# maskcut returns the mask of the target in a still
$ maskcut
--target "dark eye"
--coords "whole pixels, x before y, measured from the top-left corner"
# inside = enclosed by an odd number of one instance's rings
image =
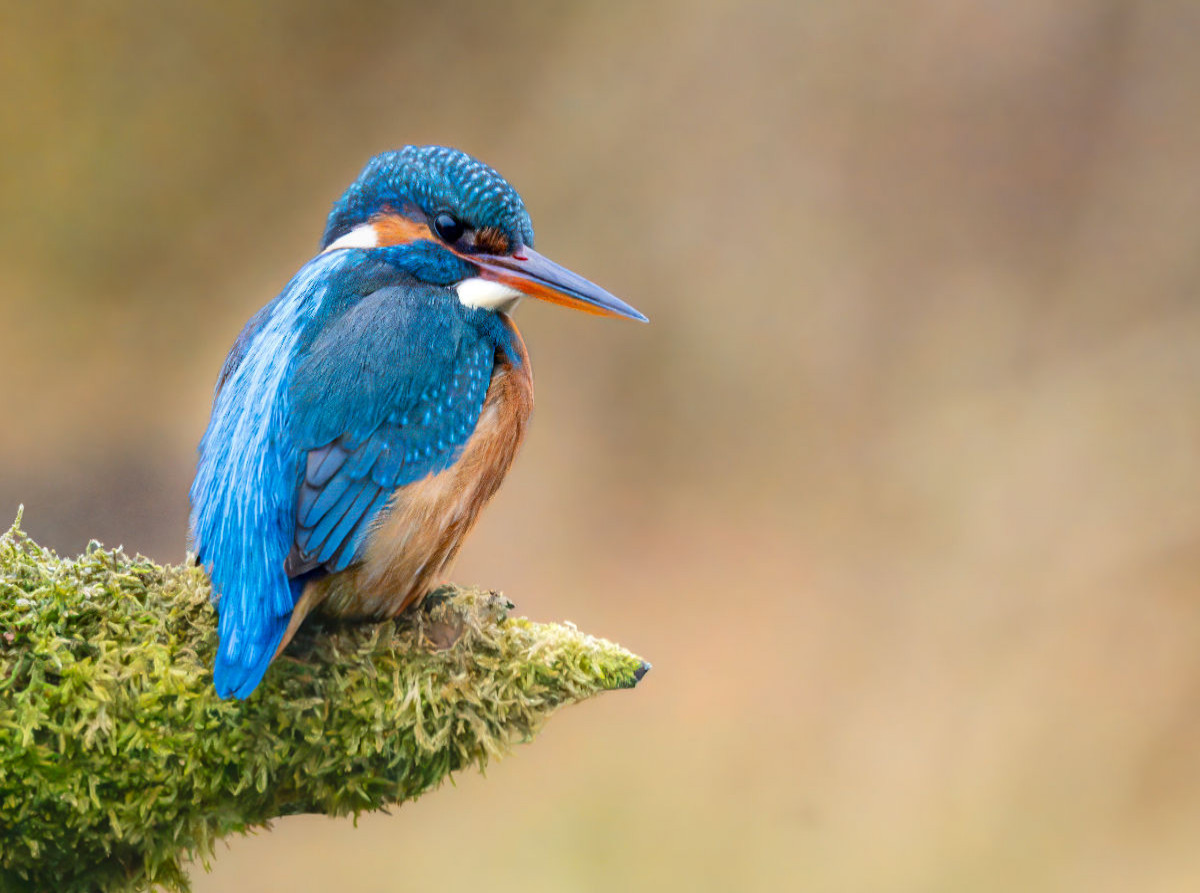
[[[448,213],[438,213],[433,222],[433,227],[436,233],[441,239],[450,244],[456,243],[462,236],[465,230],[464,224]]]

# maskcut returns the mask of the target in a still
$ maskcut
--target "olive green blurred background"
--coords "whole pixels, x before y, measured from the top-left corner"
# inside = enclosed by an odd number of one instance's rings
[[[372,153],[414,141],[454,144],[494,164],[526,197],[544,252],[644,309],[652,325],[620,324],[528,302],[517,313],[536,368],[538,410],[524,453],[460,559],[456,578],[500,588],[536,619],[566,618],[636,649],[656,665],[641,688],[566,711],[512,758],[391,815],[352,822],[296,817],[220,851],[196,891],[440,890],[1177,891],[1200,889],[1200,59],[1200,7],[1189,2],[831,3],[279,3],[256,4],[7,3],[0,15],[0,327],[0,510],[55,548],[74,553],[93,537],[168,561],[184,557],[189,477],[218,367],[242,324],[314,252],[328,207]]]

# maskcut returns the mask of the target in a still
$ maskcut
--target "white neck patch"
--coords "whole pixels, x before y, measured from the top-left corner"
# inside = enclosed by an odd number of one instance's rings
[[[356,248],[366,249],[378,247],[378,234],[372,224],[367,223],[357,226],[337,239],[324,249],[323,253],[339,249]]]
[[[511,312],[523,296],[521,292],[499,282],[477,277],[472,277],[459,282],[456,287],[456,292],[461,303],[466,306],[496,311]]]

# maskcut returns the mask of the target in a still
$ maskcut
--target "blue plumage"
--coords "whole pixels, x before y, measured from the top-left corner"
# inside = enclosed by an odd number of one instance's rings
[[[460,220],[476,228],[499,227],[512,242],[532,247],[534,243],[533,227],[520,195],[494,170],[456,149],[438,146],[408,146],[398,151],[383,153],[372,159],[335,205],[329,217],[322,243],[325,247],[386,205],[396,206],[398,197],[411,202],[424,210],[450,208]],[[420,177],[413,177],[413,170],[420,170]]]
[[[359,250],[321,255],[304,268],[240,341],[233,369],[227,370],[201,450],[201,462],[192,493],[194,534],[200,560],[209,568],[220,600],[221,650],[215,678],[220,694],[242,697],[253,690],[274,655],[297,597],[288,578],[327,565],[327,572],[342,571],[359,556],[365,532],[394,489],[450,466],[476,424],[496,350],[514,352],[509,332],[492,313],[464,307],[443,289],[412,282],[361,293],[379,281],[378,260]],[[403,281],[405,272],[393,269],[392,276]]]
[[[476,370],[491,370],[497,348],[508,349],[508,331],[495,325],[495,315],[465,308],[434,289],[386,287],[364,298],[337,320],[327,324],[295,372],[291,386],[292,436],[299,448],[320,457],[312,475],[305,474],[298,491],[296,547],[288,558],[288,569],[297,573],[331,561],[330,571],[340,571],[351,563],[375,512],[394,489],[451,466],[474,427],[486,393],[486,380]]]
[[[329,214],[322,249],[243,329],[221,371],[191,493],[193,542],[217,592],[220,638],[213,679],[221,697],[247,697],[257,686],[273,657],[311,605],[310,589],[324,578],[338,579],[364,561],[372,534],[411,485],[454,466],[475,435],[495,369],[519,370],[527,383],[523,344],[505,313],[525,293],[605,314],[643,317],[617,299],[532,252],[533,229],[519,195],[492,169],[452,148],[410,147],[374,158]],[[507,470],[524,429],[532,395],[507,386],[496,393],[514,403],[500,428],[495,421],[472,469],[487,480],[462,481],[437,499],[466,499],[424,543],[412,566],[421,571],[394,600],[401,607],[454,555],[458,542]]]

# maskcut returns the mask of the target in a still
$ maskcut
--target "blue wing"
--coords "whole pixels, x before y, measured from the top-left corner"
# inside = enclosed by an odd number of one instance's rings
[[[294,543],[286,565],[289,577],[313,571],[341,572],[359,558],[367,533],[397,488],[453,465],[474,428],[485,398],[497,347],[488,329],[473,325],[460,306],[410,288],[384,288],[367,296],[321,332],[297,367],[290,390],[293,439],[306,457],[297,495]]]
[[[496,356],[496,343],[465,320],[457,307],[432,305],[408,288],[383,288],[368,296],[321,333],[297,368],[290,393],[293,410],[293,438],[307,456],[296,502],[295,540],[286,565],[290,577],[320,568],[335,574],[360,558],[366,535],[396,489],[453,465],[479,418]]]

